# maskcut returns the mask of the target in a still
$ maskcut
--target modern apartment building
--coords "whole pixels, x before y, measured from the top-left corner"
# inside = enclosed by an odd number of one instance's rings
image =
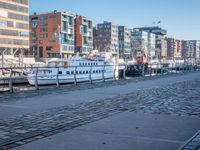
[[[145,31],[149,33],[152,33],[156,35],[156,54],[159,59],[160,59],[167,56],[167,43],[165,39],[166,33],[167,35],[167,30],[161,28],[157,26],[152,26],[154,27],[146,27],[134,28],[142,31]]]
[[[134,55],[135,59],[141,58],[144,59],[149,62],[154,59],[155,59],[156,55],[156,47],[155,49],[156,36],[155,34],[144,31],[142,31],[138,29],[134,29],[132,33],[132,40],[131,42],[132,48]]]
[[[131,29],[128,28],[124,26],[118,26],[118,32],[119,48],[119,58],[126,60],[131,59]]]
[[[112,53],[113,56],[119,56],[119,45],[118,40],[119,42],[118,35],[118,26],[114,24],[111,22],[106,22],[106,21],[101,24],[98,24],[96,30],[95,28],[94,41],[94,47],[100,51],[103,52],[108,52]]]
[[[182,43],[182,57],[186,60],[193,60],[191,59],[195,60],[198,60],[200,57],[200,41],[198,40],[183,40]]]
[[[54,12],[44,13],[34,13],[34,14],[30,16],[30,48],[33,53],[34,57],[47,58],[58,58],[62,57],[66,58],[70,57],[74,54],[75,50],[75,36],[74,34],[75,30],[75,26],[74,21],[75,17],[73,14],[66,12],[62,12],[52,11]]]
[[[182,44],[181,40],[179,40],[172,38],[167,38],[167,57],[172,59],[181,58],[182,58]]]
[[[75,52],[79,52],[78,53],[83,55],[86,54],[91,53],[89,52],[93,50],[93,24],[92,20],[86,17],[80,16],[77,15],[75,19]]]
[[[29,11],[28,0],[0,0],[0,53],[4,51],[10,54],[19,52],[24,54],[28,54],[29,52]]]

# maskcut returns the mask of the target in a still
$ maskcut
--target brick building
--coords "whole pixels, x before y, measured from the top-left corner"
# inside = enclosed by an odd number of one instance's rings
[[[74,44],[75,40],[74,31],[75,31],[74,24],[74,20],[75,18],[73,14],[65,12],[61,12],[53,11],[55,12],[45,13],[39,13],[41,14],[35,13],[30,16],[30,48],[34,56],[42,58],[54,58],[65,57],[65,58],[69,57],[73,55],[75,51],[75,47]]]
[[[89,52],[93,50],[93,24],[92,20],[86,17],[80,16],[77,15],[75,18],[75,52],[79,52],[77,53],[84,55],[84,54],[88,54]]]

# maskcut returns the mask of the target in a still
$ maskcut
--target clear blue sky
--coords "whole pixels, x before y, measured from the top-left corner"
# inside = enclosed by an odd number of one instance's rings
[[[43,12],[57,10],[62,11],[66,11],[86,16],[94,20],[94,24],[100,23],[104,21],[112,21],[117,24],[121,25],[125,25],[130,28],[142,26],[151,26],[153,22],[158,22],[160,19],[161,23],[160,26],[167,29],[169,37],[174,37],[180,39],[200,39],[200,0],[30,0],[30,13],[37,12]]]

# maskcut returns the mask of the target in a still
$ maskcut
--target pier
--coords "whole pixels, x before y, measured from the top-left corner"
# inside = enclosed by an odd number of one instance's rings
[[[194,137],[198,145],[198,132],[200,124],[200,105],[199,101],[200,79],[200,72],[196,71],[191,72],[177,73],[170,74],[163,76],[151,76],[133,78],[125,80],[112,80],[114,81],[88,83],[73,85],[64,85],[59,88],[51,87],[46,87],[39,90],[31,90],[19,92],[13,94],[7,93],[0,94],[0,149],[27,150],[59,149],[60,150],[70,149],[81,150],[85,149],[106,150],[122,150],[120,149],[130,150],[134,149],[141,150],[149,149],[158,150],[163,149],[167,150],[186,149]],[[198,149],[193,145],[194,150]]]

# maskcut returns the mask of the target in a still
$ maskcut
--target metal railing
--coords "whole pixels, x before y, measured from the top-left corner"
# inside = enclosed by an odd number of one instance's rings
[[[25,86],[29,85],[28,82],[28,76],[27,76],[30,72],[34,70],[35,72],[34,86],[37,91],[39,89],[40,85],[38,82],[38,78],[44,77],[44,74],[38,73],[42,70],[49,70],[53,69],[53,68],[57,70],[56,73],[52,74],[45,74],[45,77],[48,78],[55,80],[55,83],[52,84],[56,85],[58,88],[62,84],[61,79],[64,76],[68,76],[65,71],[65,74],[59,73],[61,71],[66,68],[64,67],[11,67],[7,68],[0,68],[0,73],[2,72],[5,74],[0,74],[0,91],[7,91],[13,94],[14,90],[13,89],[14,85],[17,86],[17,84],[24,84]],[[79,81],[80,83],[78,76],[77,78],[79,71],[78,73],[80,67],[83,68],[83,67],[87,68],[82,74],[86,78],[85,82],[86,81],[92,84],[96,79],[93,79],[93,75],[98,73],[98,75],[102,77],[97,79],[99,81],[106,82],[107,79],[117,80],[122,79],[129,79],[135,76],[133,75],[128,75],[129,69],[128,71],[129,66],[125,65],[103,65],[101,66],[79,66],[81,67],[75,66],[67,67],[67,68],[71,68],[70,72],[71,78],[65,78],[66,83],[71,83],[75,85],[77,85]],[[194,65],[175,64],[171,66],[166,65],[162,64],[150,64],[147,66],[143,64],[142,64],[138,70],[134,70],[131,72],[137,72],[137,76],[150,77],[155,76],[159,76],[171,74],[185,73],[191,71],[198,71],[200,70],[200,66],[192,64]],[[104,75],[109,73],[114,75],[113,76],[108,78]],[[110,72],[106,71],[106,67],[111,67]],[[93,73],[94,69],[95,67],[95,73],[94,71]],[[139,66],[134,65],[137,67]]]

